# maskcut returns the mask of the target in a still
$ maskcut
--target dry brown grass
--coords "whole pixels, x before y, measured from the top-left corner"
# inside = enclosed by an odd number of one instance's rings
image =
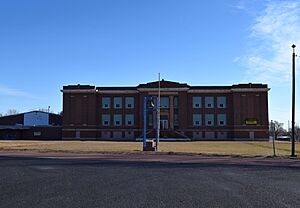
[[[142,142],[116,142],[94,141],[0,141],[0,151],[27,151],[50,152],[67,152],[90,153],[119,152],[126,153],[139,152],[142,148]],[[257,156],[269,156],[273,155],[272,144],[271,142],[257,142],[219,141],[210,142],[204,141],[199,142],[160,142],[159,149],[160,152],[189,153],[202,154],[225,155]],[[290,143],[276,142],[276,154],[282,156],[288,156],[290,153]],[[296,151],[299,155],[300,144],[298,143],[296,147]]]
[[[95,141],[0,141],[0,150],[11,150],[34,151],[45,151],[50,152],[48,151],[77,152],[127,152],[136,151],[140,150],[140,143],[134,142],[117,142]]]
[[[201,142],[189,142],[182,144],[180,142],[164,143],[160,144],[160,151],[169,151],[189,153],[211,154],[218,155],[231,155],[254,156],[273,156],[273,151],[272,142],[248,142],[230,141],[226,142],[220,141],[210,142],[205,141]],[[275,147],[276,145],[276,155],[285,156],[290,155],[290,143],[276,142]],[[300,149],[300,144],[297,144],[297,149]],[[300,153],[298,150],[297,153]]]

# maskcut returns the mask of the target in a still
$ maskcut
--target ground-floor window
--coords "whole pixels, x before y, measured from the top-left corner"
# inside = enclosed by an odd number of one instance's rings
[[[101,138],[103,139],[107,139],[111,138],[111,132],[109,131],[102,131],[101,134]]]

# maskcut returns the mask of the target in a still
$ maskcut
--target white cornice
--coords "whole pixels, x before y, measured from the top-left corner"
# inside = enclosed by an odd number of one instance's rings
[[[222,93],[241,92],[266,92],[270,90],[270,88],[243,88],[223,89],[199,89],[179,88],[161,88],[160,91],[163,92],[172,92],[187,91],[187,93]],[[61,92],[66,93],[90,93],[111,94],[135,94],[141,92],[157,92],[159,88],[139,88],[136,90],[107,90],[87,89],[69,89],[61,90]]]
[[[179,91],[187,91],[190,89],[186,87],[182,88],[160,88],[161,93],[162,92],[172,92],[176,91],[174,92]],[[153,91],[157,92],[159,89],[157,88],[139,88],[136,90],[143,92],[153,92]]]
[[[94,89],[67,89],[65,90],[61,90],[61,92],[66,93],[94,93],[98,91]]]
[[[270,90],[270,88],[234,88],[232,89],[198,89],[200,90],[196,89],[188,90],[188,93],[224,93],[241,92],[266,92]]]
[[[188,93],[231,93],[231,90],[219,89],[198,89],[200,90],[196,89],[192,89],[194,90],[188,90]]]
[[[230,90],[233,92],[266,92],[270,90],[270,88],[234,88]]]
[[[135,94],[139,92],[136,90],[103,90],[99,91],[98,89],[97,93],[102,94]]]

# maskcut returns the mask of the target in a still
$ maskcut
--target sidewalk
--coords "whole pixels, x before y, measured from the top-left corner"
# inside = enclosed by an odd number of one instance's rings
[[[8,151],[10,152],[0,152],[0,157],[13,157],[42,158],[53,159],[76,160],[98,160],[105,161],[128,162],[159,162],[163,163],[186,164],[206,164],[231,165],[260,166],[283,167],[289,167],[300,168],[300,159],[282,158],[258,157],[243,157],[221,156],[190,155],[178,154],[171,155],[167,154],[140,154],[100,153],[96,154],[92,153],[88,154],[76,153],[56,153],[50,152],[46,153],[32,152]]]

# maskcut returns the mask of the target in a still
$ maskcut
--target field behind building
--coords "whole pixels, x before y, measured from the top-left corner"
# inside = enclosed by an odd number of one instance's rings
[[[45,152],[59,152],[82,153],[141,153],[142,146],[142,142],[119,142],[97,141],[0,141],[0,151],[22,151]],[[178,154],[193,154],[216,155],[247,156],[272,156],[273,154],[272,142],[264,142],[218,141],[199,141],[195,142],[159,142],[159,153]],[[288,142],[276,142],[276,155],[281,156],[289,156],[290,154],[291,144]],[[300,143],[296,143],[296,153],[300,155]]]

